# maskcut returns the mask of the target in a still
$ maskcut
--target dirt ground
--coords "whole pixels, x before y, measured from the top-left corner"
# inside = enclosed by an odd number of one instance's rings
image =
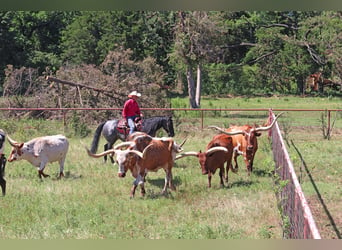
[[[322,200],[317,196],[309,196],[311,197],[306,197],[309,205],[317,227],[322,239],[341,239],[342,223],[342,215],[341,211],[342,204],[342,200],[334,201],[334,203],[326,204],[324,203],[324,199]]]
[[[327,197],[329,195],[318,188],[315,193],[310,195],[304,194],[310,207],[315,222],[322,239],[342,239],[342,215],[341,211],[342,203],[342,197],[332,199]],[[311,135],[307,133],[309,127],[294,127],[292,133],[298,135],[297,140],[302,140],[306,142],[315,142],[317,139],[322,137],[321,127],[310,126]],[[313,181],[324,177],[324,172],[318,171],[317,169],[309,174],[312,175]],[[342,128],[335,128],[332,135],[334,139],[339,141],[342,136]],[[329,152],[340,152],[339,144],[332,142],[330,144],[334,146],[334,150],[327,148],[323,149]],[[342,182],[337,174],[330,176],[331,180],[339,186]],[[308,168],[312,169],[313,165],[317,163],[312,162],[307,162]],[[303,152],[303,160],[306,161],[309,156]],[[327,162],[327,167],[332,168],[336,168],[339,166],[333,166]],[[291,154],[290,153],[290,158],[299,156]],[[323,182],[329,182],[328,176]],[[341,155],[337,155],[333,157],[341,157]],[[304,144],[300,146],[304,149]],[[316,159],[318,163],[321,161]],[[318,175],[323,175],[323,176],[316,176]]]

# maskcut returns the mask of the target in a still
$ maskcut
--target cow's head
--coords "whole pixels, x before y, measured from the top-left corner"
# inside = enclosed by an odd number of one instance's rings
[[[248,153],[253,153],[257,146],[257,137],[261,136],[261,133],[256,131],[255,128],[250,127],[246,130],[244,130],[244,135],[243,133],[246,143],[246,151],[250,152]]]
[[[7,138],[9,142],[12,147],[10,154],[7,160],[10,162],[17,160],[20,160],[23,153],[23,151],[22,149],[24,145],[24,143],[21,143],[17,142],[9,137],[8,135]]]
[[[115,160],[118,165],[118,177],[123,178],[125,177],[128,170],[132,172],[133,177],[135,178],[138,176],[138,172],[136,166],[137,162],[137,158],[135,152],[139,152],[141,155],[141,152],[139,151],[134,150],[130,149],[127,149],[123,150],[115,150],[116,159]]]

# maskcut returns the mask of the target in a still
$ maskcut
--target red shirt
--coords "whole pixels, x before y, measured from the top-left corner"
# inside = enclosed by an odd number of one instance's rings
[[[130,98],[125,102],[122,114],[123,118],[126,118],[130,116],[136,116],[136,115],[140,116],[141,112],[140,113],[140,108],[136,100]]]

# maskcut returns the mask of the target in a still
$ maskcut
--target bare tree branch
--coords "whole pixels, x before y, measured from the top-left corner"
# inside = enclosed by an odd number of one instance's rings
[[[232,48],[244,46],[257,46],[257,45],[256,43],[242,42],[239,44],[228,45],[221,47],[224,48]]]
[[[288,28],[290,29],[299,30],[299,28],[297,27],[291,26],[293,25],[283,24],[280,23],[278,24],[262,25],[261,27],[267,28],[278,27]]]
[[[276,51],[271,51],[271,52],[264,54],[254,59],[247,62],[245,63],[248,64],[252,64],[257,62],[265,58],[266,57],[270,56],[276,53]]]
[[[47,81],[51,81],[59,83],[66,84],[72,86],[74,86],[78,88],[84,88],[96,91],[100,93],[102,93],[109,97],[114,98],[115,98],[113,95],[112,96],[113,92],[112,90],[101,89],[89,86],[83,84],[77,83],[72,82],[58,79],[50,76],[47,76],[46,79]]]

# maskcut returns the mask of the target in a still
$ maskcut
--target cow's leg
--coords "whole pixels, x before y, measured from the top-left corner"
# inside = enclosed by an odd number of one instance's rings
[[[130,198],[134,198],[135,192],[137,185],[133,184],[132,189],[131,187]]]
[[[238,173],[238,167],[237,160],[238,154],[236,154],[235,152],[228,158],[227,163],[227,170],[226,168],[227,176],[228,175],[229,167],[233,173]],[[233,159],[235,163],[235,167],[233,167],[233,162],[232,164]],[[226,178],[226,180],[228,180],[228,176]]]
[[[228,177],[229,169],[231,169],[233,173],[237,173],[237,169],[236,172],[234,168],[233,170],[232,163],[232,159],[233,155],[232,153],[228,153],[228,155],[226,163],[226,169],[225,180],[227,184],[228,182]]]
[[[250,176],[251,171],[252,167],[251,166],[251,162],[247,159],[246,155],[244,155],[244,159],[246,166],[248,176]]]
[[[231,162],[227,162],[226,165],[226,171],[225,178],[225,182],[228,183],[229,169],[233,168],[232,167],[232,166]]]
[[[43,175],[44,179],[45,178],[50,176],[48,175],[43,172],[46,164],[47,163],[41,162],[40,166],[38,170],[38,175],[41,180]]]
[[[131,190],[130,197],[133,198],[135,194],[135,191],[138,185],[140,185],[141,189],[141,195],[144,196],[146,192],[144,186],[144,176],[139,173],[137,177],[133,183],[132,189]]]
[[[164,181],[164,186],[162,190],[162,194],[165,194],[167,190],[167,188],[169,184],[169,177],[170,179],[169,174],[169,172],[166,168],[165,171],[165,175],[166,173]]]
[[[250,172],[254,171],[253,170],[254,157],[255,157],[256,150],[255,148],[255,152],[254,152],[251,160],[250,161]]]
[[[170,168],[168,172],[169,177],[168,184],[169,182],[169,187],[172,191],[176,191],[176,187],[174,186],[173,181],[172,169]]]
[[[246,164],[246,167],[248,176],[249,176],[251,175],[252,169],[253,160],[248,160],[247,155],[247,154],[245,154],[244,153],[243,158]]]
[[[227,163],[226,166],[224,178],[226,183],[228,183],[228,175],[229,169],[231,164]]]
[[[61,159],[59,162],[60,168],[60,172],[58,178],[58,179],[62,179],[60,178],[64,177],[64,166],[65,158]]]
[[[139,186],[141,187],[141,194],[142,198],[144,195],[145,197],[146,191],[144,187],[144,185]]]
[[[166,176],[165,177],[165,182],[164,187],[162,191],[162,192],[164,195],[167,191],[168,186],[171,190],[175,191],[176,189],[177,188],[173,185],[172,178],[172,164],[170,164],[167,169],[165,169]]]
[[[234,152],[234,160],[235,164],[234,168],[231,169],[234,169],[233,172],[236,173],[238,172],[238,165],[237,158],[239,155],[239,153],[235,151]]]
[[[220,183],[220,187],[223,188],[224,187],[224,183],[223,179],[224,175],[224,164],[221,165],[223,166],[221,166],[219,171]]]
[[[212,174],[209,170],[208,175],[208,188],[211,188],[211,184]]]

